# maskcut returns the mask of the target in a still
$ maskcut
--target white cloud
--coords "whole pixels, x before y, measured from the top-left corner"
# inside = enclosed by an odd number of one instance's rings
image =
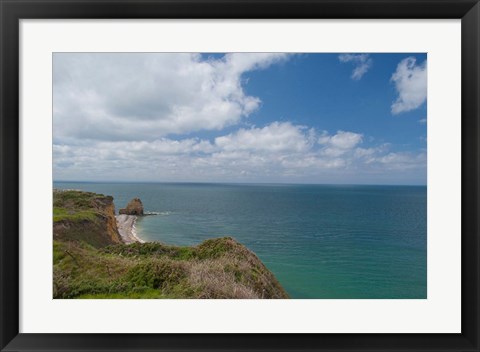
[[[231,127],[239,124],[260,107],[261,101],[259,97],[248,95],[244,89],[246,72],[263,69],[288,59],[286,54],[228,54],[220,58],[208,58],[195,54],[54,54],[54,144],[53,148],[54,180],[84,180],[246,182],[346,182],[363,179],[372,184],[374,176],[397,178],[403,168],[413,175],[421,175],[426,169],[426,163],[420,154],[391,152],[388,145],[372,145],[373,141],[354,131],[317,132],[312,128],[287,122],[273,122],[263,126],[246,128]],[[340,60],[357,64],[351,78],[360,79],[371,66],[371,60],[366,54],[356,55],[343,55]],[[195,131],[208,131],[196,135]]]
[[[363,136],[364,135],[356,133],[343,131],[339,131],[334,135],[329,135],[324,132],[318,139],[318,143],[324,146],[321,152],[325,155],[335,157],[341,156],[349,151],[357,145],[362,142]]]
[[[423,118],[417,121],[421,124],[426,124],[427,122],[427,118]]]
[[[215,138],[215,144],[226,151],[237,150],[268,151],[273,152],[290,151],[301,152],[309,149],[312,143],[311,137],[314,132],[313,130],[307,130],[302,126],[295,126],[288,122],[282,123],[278,122],[275,122],[262,128],[241,129],[234,133],[224,136]]]
[[[398,95],[397,99],[391,106],[391,110],[393,114],[397,114],[413,110],[418,108],[426,101],[427,95],[427,61],[417,65],[415,57],[408,57],[400,62],[397,67],[396,72],[392,75],[391,80],[395,85]]]
[[[83,139],[98,140],[153,140],[172,134],[185,134],[202,130],[220,130],[227,126],[236,124],[256,110],[261,102],[259,98],[247,95],[244,91],[241,80],[242,75],[248,71],[265,68],[279,61],[286,60],[288,56],[280,53],[264,54],[248,53],[228,54],[218,59],[203,59],[200,54],[138,53],[119,54],[85,53],[77,54],[59,53],[54,55],[53,77],[54,81],[54,135],[57,142],[70,142]]]
[[[314,129],[286,122],[274,122],[262,127],[242,128],[234,132],[210,140],[195,138],[172,139],[162,138],[152,141],[78,141],[77,145],[54,145],[54,179],[58,179],[163,181],[248,182],[339,182],[364,177],[366,182],[372,182],[374,175],[388,176],[388,172],[397,178],[402,170],[409,170],[413,173],[423,172],[426,168],[426,160],[423,154],[391,152],[388,144],[362,147],[364,135],[349,131],[339,131],[333,134],[325,132],[317,133]]]
[[[360,147],[356,147],[353,153],[354,157],[363,164],[372,166],[373,165],[379,165],[380,163],[379,158],[386,155],[390,152],[391,145],[388,143],[385,143],[371,147],[366,148]]]
[[[386,165],[388,169],[399,170],[413,169],[414,168],[422,167],[426,166],[427,156],[425,152],[416,153],[404,152],[392,152],[385,155],[381,156],[375,159],[376,162]]]
[[[368,54],[342,54],[338,57],[341,62],[345,63],[347,62],[351,62],[355,64],[355,68],[352,72],[351,78],[354,80],[360,80],[367,71],[372,67],[373,61]]]
[[[319,140],[320,144],[327,144],[330,146],[341,149],[351,149],[362,141],[364,135],[356,133],[343,131],[339,130],[335,135],[331,136],[326,135],[322,136]]]
[[[360,148],[356,148],[354,153],[355,157],[360,158],[372,157],[372,156],[376,154],[378,150],[375,148],[362,148],[358,147]]]

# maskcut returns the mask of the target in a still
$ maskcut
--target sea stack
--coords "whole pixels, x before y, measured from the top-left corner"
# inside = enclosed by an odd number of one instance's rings
[[[127,207],[119,210],[119,214],[134,215],[144,215],[144,210],[143,205],[140,199],[138,198],[134,198],[128,203]]]

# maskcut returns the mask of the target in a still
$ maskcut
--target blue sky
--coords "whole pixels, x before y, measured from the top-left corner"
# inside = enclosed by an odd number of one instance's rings
[[[106,54],[54,53],[54,94],[53,107],[54,141],[53,150],[54,180],[98,181],[308,183],[385,184],[426,184],[426,157],[427,79],[426,54],[411,53],[391,54],[258,54],[253,53],[223,54]]]

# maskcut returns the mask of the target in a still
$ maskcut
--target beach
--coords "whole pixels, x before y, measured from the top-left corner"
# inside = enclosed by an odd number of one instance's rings
[[[120,215],[116,215],[117,226],[118,230],[123,242],[127,244],[137,242],[143,243],[145,242],[138,237],[136,233],[135,224],[138,216],[132,215],[128,215],[122,214]]]

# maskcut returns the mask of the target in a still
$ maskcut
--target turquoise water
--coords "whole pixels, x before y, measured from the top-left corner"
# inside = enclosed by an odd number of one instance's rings
[[[318,185],[247,185],[225,184],[125,184],[99,183],[54,183],[55,188],[78,189],[112,195],[117,209],[124,207],[129,200],[135,197],[140,197],[146,210],[160,213],[159,215],[140,218],[137,223],[137,234],[147,241],[161,241],[168,244],[183,245],[195,245],[208,238],[231,235],[255,252],[275,275],[292,298],[426,298],[427,294],[427,215],[427,189],[423,186],[348,186]]]

